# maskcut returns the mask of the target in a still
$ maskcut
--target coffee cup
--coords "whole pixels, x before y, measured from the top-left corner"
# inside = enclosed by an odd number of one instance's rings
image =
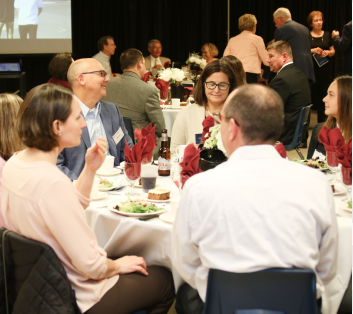
[[[94,177],[94,178],[91,191],[90,196],[92,198],[96,197],[98,194],[100,182],[100,178],[96,177]]]
[[[147,193],[150,189],[154,189],[156,186],[156,182],[158,174],[158,166],[147,164],[143,164],[145,165],[141,165],[141,178],[142,188],[143,192]]]
[[[176,149],[176,154],[179,160],[179,162],[182,162],[183,160],[185,150],[187,146],[188,145],[179,145]]]
[[[178,98],[172,98],[172,106],[180,106],[180,99]]]
[[[98,170],[97,172],[106,173],[111,173],[113,171],[114,165],[114,161],[115,157],[113,156],[106,156],[104,161],[101,166]]]

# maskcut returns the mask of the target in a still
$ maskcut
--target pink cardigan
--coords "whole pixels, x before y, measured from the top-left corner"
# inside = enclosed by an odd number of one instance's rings
[[[256,35],[249,31],[245,30],[238,35],[230,39],[226,48],[223,56],[231,55],[235,56],[242,62],[243,66],[245,72],[259,74],[261,73],[261,61],[268,66],[267,59],[268,55],[262,37]]]
[[[3,168],[6,162],[5,161],[5,160],[0,157],[0,227],[5,227],[6,229],[8,228],[4,220],[3,216],[1,212],[1,202],[2,186],[2,174]]]
[[[87,224],[83,208],[79,200],[86,202],[90,201],[77,192],[69,178],[65,175],[54,165],[43,161],[27,163],[20,161],[15,154],[7,161],[3,170],[2,213],[9,229],[27,237],[47,244],[53,248],[64,267],[76,295],[77,303],[82,313],[86,311],[99,301],[102,297],[118,280],[119,275],[103,280],[107,267],[106,252],[98,246],[96,236]]]

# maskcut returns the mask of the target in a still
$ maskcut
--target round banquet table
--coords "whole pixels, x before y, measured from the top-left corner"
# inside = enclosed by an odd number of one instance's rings
[[[120,194],[108,194],[107,198],[97,201],[92,201],[90,205],[85,211],[86,218],[88,223],[97,236],[98,243],[107,253],[111,257],[117,257],[127,255],[137,255],[145,258],[147,265],[156,265],[163,266],[171,270],[173,277],[176,291],[184,281],[172,265],[172,224],[167,223],[158,218],[154,218],[149,220],[140,220],[134,217],[127,217],[111,212],[105,205],[115,205],[120,202],[127,199],[125,194],[129,187],[127,187],[117,192],[110,192]],[[352,214],[344,211],[338,207],[340,203],[346,195],[340,196],[334,196],[338,228],[338,262],[336,275],[330,283],[325,286],[325,291],[322,297],[322,314],[328,314],[337,313],[339,306],[350,280],[352,267]],[[180,200],[180,192],[170,177],[159,177],[157,179],[158,188],[165,188],[171,190],[171,200]],[[115,176],[109,177],[100,176],[109,180],[115,179],[123,185],[127,184],[123,174]],[[163,207],[170,212],[170,203],[157,204],[158,207]],[[147,194],[141,194],[141,197],[147,197]],[[330,174],[326,176],[330,180]],[[340,186],[341,190],[345,188]]]

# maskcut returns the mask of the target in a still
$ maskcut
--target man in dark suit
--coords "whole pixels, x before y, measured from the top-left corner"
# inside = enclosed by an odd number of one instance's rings
[[[344,53],[344,74],[351,75],[352,75],[352,21],[348,22],[343,28],[342,35],[340,38],[339,33],[339,32],[335,30],[332,33],[332,37],[334,41],[334,45],[335,49],[339,51]]]
[[[275,11],[273,15],[274,21],[276,28],[274,35],[275,41],[279,41],[282,40],[287,42],[290,46],[292,50],[293,54],[294,63],[304,74],[310,82],[315,82],[315,77],[313,63],[313,58],[311,54],[310,38],[310,34],[308,28],[292,20],[290,11],[286,8],[280,8]]]
[[[305,76],[297,67],[293,62],[293,55],[290,45],[284,41],[279,41],[268,46],[268,63],[269,61],[271,71],[277,73],[269,85],[272,88],[281,96],[284,104],[285,124],[281,135],[279,139],[284,145],[288,145],[292,141],[299,116],[301,109],[311,103],[311,95],[309,83]]]
[[[98,137],[102,137],[107,140],[108,148],[107,154],[115,157],[114,164],[117,167],[124,159],[125,139],[131,148],[133,144],[124,125],[123,118],[117,106],[111,103],[99,100],[106,95],[106,86],[109,81],[107,74],[100,62],[94,59],[80,59],[72,63],[68,71],[68,79],[81,108],[81,113],[88,125],[82,129],[81,142],[79,146],[64,149],[57,158],[57,167],[64,172],[71,180],[77,179],[83,169],[85,162],[85,155],[88,148],[95,144]]]

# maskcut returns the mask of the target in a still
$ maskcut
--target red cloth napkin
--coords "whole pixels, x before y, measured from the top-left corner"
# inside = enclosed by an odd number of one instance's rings
[[[141,79],[145,82],[148,82],[151,74],[151,72],[146,72],[148,73],[145,73],[144,77]]]
[[[282,142],[280,143],[279,144],[275,146],[275,148],[281,156],[281,157],[286,158],[287,156],[286,151]]]
[[[321,129],[321,130],[318,137],[319,141],[324,145],[326,151],[329,152],[336,152],[338,148],[344,145],[345,141],[343,137],[341,132],[338,127],[331,129],[325,126]]]
[[[134,145],[131,150],[126,140],[125,139],[126,143],[124,151],[125,155],[125,162],[132,163],[141,162],[142,160],[142,156],[141,158],[142,152],[142,146],[143,142],[141,141]]]
[[[201,143],[204,143],[206,139],[205,136],[208,132],[209,134],[209,128],[214,126],[214,120],[213,116],[209,115],[208,117],[204,119],[202,123],[203,126],[203,130],[202,134]]]
[[[150,124],[145,128],[143,126],[141,130],[137,129],[135,129],[135,138],[140,142],[138,142],[141,146],[141,160],[143,164],[151,162],[153,154],[153,150],[156,146],[157,139],[155,136],[155,130],[156,126],[152,127],[152,123],[148,123]]]
[[[170,67],[170,63],[168,61],[164,63],[164,68],[169,68]]]
[[[195,148],[194,144],[189,144],[185,149],[184,153],[184,157],[183,162],[179,164],[182,168],[182,171],[180,172],[180,176],[182,187],[183,187],[187,179],[196,174],[202,172],[199,168],[198,166],[200,155],[200,150],[196,148]]]
[[[352,137],[347,144],[345,144],[339,148],[337,150],[337,154],[338,162],[342,164],[343,167],[352,168]]]
[[[153,137],[151,138],[155,138],[155,132],[156,124],[153,128],[151,121],[148,126],[146,128],[142,127],[141,130],[140,130],[136,128],[135,131],[135,138],[138,142],[139,141],[144,137],[145,137],[150,134]],[[157,142],[157,139],[156,140]]]
[[[161,91],[168,91],[169,89],[169,83],[161,79],[157,79],[159,78],[155,79],[155,86]]]

